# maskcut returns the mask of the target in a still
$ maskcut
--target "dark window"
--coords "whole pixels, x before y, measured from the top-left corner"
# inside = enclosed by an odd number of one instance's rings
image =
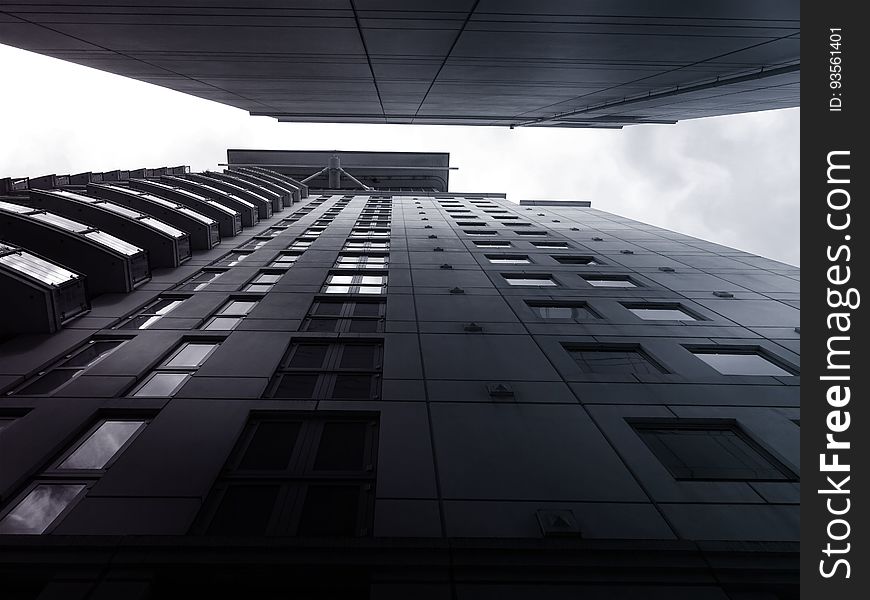
[[[292,343],[267,392],[266,397],[289,399],[304,399],[327,398],[364,400],[378,398],[380,393],[380,375],[382,368],[383,344],[379,341],[354,340],[321,342],[308,341]]]
[[[795,375],[795,372],[788,370],[783,366],[778,365],[764,355],[758,350],[731,349],[726,346],[720,348],[702,349],[691,350],[695,356],[723,375],[770,376],[788,376]]]
[[[325,412],[314,415],[310,413],[294,413],[291,419],[286,414],[259,414],[252,417],[240,438],[195,525],[195,531],[211,535],[246,536],[330,536],[353,537],[369,535],[374,499],[377,429],[377,421],[370,415]]]
[[[383,300],[369,301],[358,301],[339,299],[317,299],[314,303],[301,327],[301,331],[324,332],[374,333],[383,331],[386,304]]]
[[[20,387],[12,393],[19,395],[46,395],[57,391],[116,350],[128,340],[124,339],[93,339],[68,354],[47,369],[30,378]]]
[[[659,423],[651,422],[634,422],[633,426],[649,448],[676,479],[698,480],[780,481],[797,479],[793,473],[747,436],[734,422],[726,421],[712,424],[683,424],[672,422]]]
[[[658,374],[666,372],[660,367],[638,347],[603,346],[599,347],[567,346],[566,348],[583,373],[594,374]]]
[[[572,265],[588,265],[590,266],[603,264],[599,260],[591,256],[567,256],[553,255],[552,258],[561,264]]]
[[[580,321],[600,318],[585,302],[529,301],[525,302],[538,317],[545,319],[568,319],[576,321]]]
[[[684,309],[679,304],[637,303],[622,303],[633,314],[644,320],[667,320],[696,321],[698,319]]]
[[[188,297],[165,297],[161,296],[159,299],[149,304],[134,316],[122,324],[117,327],[120,329],[135,329],[140,330],[149,328],[166,315],[180,306]]]

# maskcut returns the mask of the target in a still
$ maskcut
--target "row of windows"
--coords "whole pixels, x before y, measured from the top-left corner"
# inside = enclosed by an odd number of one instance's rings
[[[351,414],[259,413],[253,415],[239,438],[194,525],[194,533],[227,536],[331,536],[350,537],[370,535],[376,477],[378,425],[376,417]],[[685,481],[777,482],[798,480],[795,473],[748,435],[733,419],[639,419],[627,418],[627,422],[674,479]],[[140,418],[102,418],[77,441],[49,464],[0,513],[0,534],[41,534],[50,532],[145,428],[149,420]]]

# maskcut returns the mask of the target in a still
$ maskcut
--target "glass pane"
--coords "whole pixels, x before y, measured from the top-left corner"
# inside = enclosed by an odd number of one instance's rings
[[[338,423],[325,423],[314,464],[314,470],[325,470],[358,471],[364,469],[365,449],[368,428],[368,424],[364,422],[352,422]]]
[[[342,347],[341,358],[339,368],[362,369],[371,369],[375,367],[379,353],[379,346],[373,345],[346,345]]]
[[[182,299],[161,299],[156,303],[148,307],[144,312],[157,315],[164,315],[172,311],[185,301]]]
[[[380,287],[374,286],[359,286],[358,293],[363,294],[384,294],[384,289]]]
[[[637,287],[634,283],[626,279],[585,279],[589,284],[595,287],[618,288],[630,288]]]
[[[65,367],[80,367],[84,368],[93,364],[114,350],[127,340],[101,340],[88,344],[83,350],[61,363]]]
[[[106,421],[84,441],[81,445],[60,464],[58,468],[63,469],[102,469],[124,444],[138,431],[144,426],[144,421]]]
[[[279,486],[232,486],[227,489],[222,498],[219,506],[208,528],[208,534],[215,535],[240,535],[261,536],[266,534],[280,489]]]
[[[344,286],[330,285],[325,288],[325,293],[331,293],[346,294],[350,292],[350,286]]]
[[[257,305],[258,301],[231,301],[217,314],[224,315],[246,315]]]
[[[344,302],[319,302],[315,308],[312,314],[321,315],[337,316],[341,314]]]
[[[287,398],[308,399],[313,397],[315,392],[319,376],[315,374],[288,374],[282,376],[280,381],[273,395],[276,398]]]
[[[85,484],[40,484],[28,493],[0,522],[0,534],[42,534],[58,516],[85,488]]]
[[[57,369],[59,370],[49,371],[17,392],[17,394],[24,395],[39,395],[51,393],[70,381],[82,372],[82,369]]]
[[[572,350],[570,353],[582,372],[594,374],[657,374],[663,372],[642,353],[634,350],[603,349],[601,350]]]
[[[556,282],[549,278],[539,278],[523,277],[505,277],[506,281],[511,285],[518,286],[552,287],[557,285]]]
[[[335,382],[331,397],[337,399],[370,399],[372,396],[372,385],[373,375],[340,374],[335,376]]]
[[[196,368],[203,364],[207,356],[219,345],[214,343],[185,343],[179,351],[163,365],[171,368]]]
[[[273,284],[278,282],[283,275],[284,274],[274,274],[264,273],[266,274],[261,274],[254,279],[252,283],[261,284]]]
[[[331,284],[347,285],[351,284],[353,280],[353,276],[347,275],[333,275],[329,277],[328,282]]]
[[[379,316],[382,304],[377,302],[357,302],[354,307],[353,312],[353,316]]]
[[[190,373],[158,373],[153,374],[146,382],[143,386],[138,389],[133,395],[137,397],[166,397],[170,396],[177,391],[186,380],[190,377]]]
[[[696,319],[687,313],[677,308],[629,308],[630,312],[645,320],[683,320],[694,321]]]
[[[300,344],[296,346],[288,365],[290,368],[321,368],[328,353],[329,345],[325,344]]]
[[[274,286],[271,284],[251,284],[246,287],[245,291],[251,292],[262,293],[268,292]]]
[[[558,319],[571,319],[573,313],[571,307],[551,306],[541,306],[536,309],[543,318]]]
[[[334,332],[338,329],[339,319],[333,318],[317,318],[308,320],[305,327],[304,331],[323,332]]]
[[[312,485],[308,488],[301,515],[298,533],[301,536],[353,536],[357,534],[357,523],[360,491],[358,486],[318,485]]]
[[[349,332],[356,333],[373,333],[381,331],[382,320],[374,319],[350,319]]]
[[[278,470],[282,471],[287,469],[296,443],[301,426],[300,422],[277,422],[263,421],[258,424],[251,440],[238,467],[241,470]]]
[[[365,285],[382,285],[386,283],[386,276],[375,276],[368,275],[360,277],[360,284]]]
[[[789,376],[794,374],[780,367],[758,354],[754,353],[734,353],[696,352],[695,355],[700,359],[720,373],[726,375],[756,375],[779,376]]]

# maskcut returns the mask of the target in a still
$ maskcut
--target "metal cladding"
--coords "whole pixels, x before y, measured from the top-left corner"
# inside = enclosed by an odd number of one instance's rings
[[[218,222],[210,217],[195,211],[187,206],[150,193],[123,186],[103,184],[89,184],[86,191],[92,196],[105,199],[146,213],[186,232],[190,235],[192,248],[198,250],[206,250],[212,248],[221,241]]]
[[[129,292],[150,278],[150,268],[145,250],[87,224],[72,220],[56,214],[26,206],[0,201],[0,235],[4,240],[33,251],[53,261],[85,274],[88,278],[88,291],[93,295],[108,292]]]
[[[0,331],[8,333],[29,333],[33,332],[54,333],[66,322],[75,317],[83,315],[90,309],[84,276],[18,247],[0,243],[0,287],[3,291],[3,311],[0,311]]]
[[[105,200],[66,190],[34,190],[29,193],[29,205],[51,211],[57,214],[87,222],[116,236],[129,241],[148,251],[150,261],[153,267],[176,267],[191,258],[190,236],[185,232],[167,223],[141,212]]]
[[[134,189],[162,196],[168,199],[182,204],[215,220],[219,223],[220,232],[222,237],[233,237],[242,231],[242,218],[240,212],[226,205],[189,191],[182,188],[150,179],[131,179],[128,184]]]
[[[183,177],[177,176],[161,176],[161,181],[192,192],[199,196],[213,200],[239,211],[242,216],[242,227],[252,227],[259,222],[260,216],[257,204],[239,196],[206,184],[190,179],[188,175]]]
[[[205,171],[203,175],[212,179],[225,181],[250,190],[262,196],[269,198],[271,202],[273,213],[282,209],[284,205],[283,196],[280,194],[258,182],[225,172]]]

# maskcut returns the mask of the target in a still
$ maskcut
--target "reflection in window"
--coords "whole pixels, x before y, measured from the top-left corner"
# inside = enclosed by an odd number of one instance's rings
[[[232,300],[223,305],[213,317],[206,322],[202,329],[207,330],[231,330],[238,326],[247,315],[257,306],[259,299],[255,298],[254,299]]]
[[[584,277],[583,279],[593,287],[612,288],[633,288],[637,286],[629,277]]]
[[[363,275],[359,274],[351,275],[345,275],[333,274],[328,276],[326,284],[324,288],[324,293],[335,294],[365,294],[369,295],[386,293],[387,275]]]
[[[641,422],[633,424],[637,433],[655,455],[676,479],[689,480],[782,481],[797,479],[788,469],[749,438],[732,422],[717,424],[692,424]]]
[[[197,341],[183,343],[166,359],[150,373],[146,377],[132,395],[136,397],[172,397],[219,346],[219,342]]]
[[[178,286],[177,289],[184,291],[198,291],[206,287],[212,283],[217,279],[224,274],[225,270],[210,270],[204,270],[190,278]]]
[[[88,369],[111,354],[127,341],[126,339],[93,340],[69,354],[46,370],[27,380],[22,387],[14,391],[14,394],[23,395],[46,395],[55,392],[81,375]]]
[[[576,347],[568,346],[567,349],[574,361],[583,373],[590,374],[660,374],[665,371],[655,363],[643,351],[638,348],[610,347]]]
[[[503,276],[509,285],[516,286],[549,287],[554,287],[558,285],[551,275],[521,274],[504,274]]]
[[[89,436],[57,467],[62,470],[75,469],[97,470],[105,468],[106,465],[125,444],[144,427],[146,421],[138,420],[106,420]]]
[[[649,305],[645,306],[639,305],[625,305],[631,313],[645,320],[670,320],[693,321],[697,320],[696,318],[678,306],[658,305]]]
[[[591,310],[585,302],[550,302],[528,301],[525,303],[540,317],[546,319],[569,319],[577,321],[596,319],[600,318],[597,314]]]
[[[143,330],[151,327],[167,314],[180,306],[187,298],[165,298],[161,297],[155,302],[145,307],[141,312],[118,327],[118,329],[130,329]]]
[[[723,375],[772,376],[790,376],[795,374],[769,360],[756,351],[732,351],[723,347],[722,351],[712,350],[698,350],[692,351],[697,357]]]
[[[85,489],[86,485],[82,483],[45,483],[37,485],[6,514],[0,521],[0,534],[42,534],[57,518]]]
[[[526,255],[493,254],[488,254],[484,256],[493,264],[510,264],[514,265],[519,264],[531,264],[530,258]]]

